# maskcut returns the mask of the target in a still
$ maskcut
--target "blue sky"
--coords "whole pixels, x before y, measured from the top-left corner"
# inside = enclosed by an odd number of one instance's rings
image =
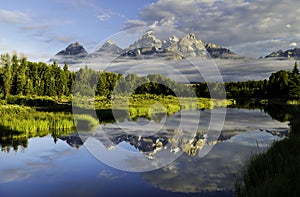
[[[142,26],[164,26],[174,28],[186,33],[193,32],[206,43],[211,42],[227,47],[243,55],[257,57],[279,49],[295,48],[300,42],[300,0],[294,0],[179,0],[111,0],[107,1],[87,0],[53,0],[49,1],[35,0],[12,0],[8,1],[2,0],[0,6],[0,53],[17,51],[16,52],[25,54],[30,60],[42,61],[50,59],[57,52],[73,42],[78,41],[89,51],[100,42],[112,35],[122,30]]]
[[[51,58],[56,53],[71,43],[77,41],[81,42],[85,48],[90,49],[105,38],[122,30],[124,23],[131,18],[136,18],[139,10],[152,1],[128,0],[94,1],[78,0],[53,0],[49,1],[33,0],[14,0],[12,1],[1,1],[0,10],[0,53],[17,51],[19,53],[23,53],[31,59],[42,60]]]

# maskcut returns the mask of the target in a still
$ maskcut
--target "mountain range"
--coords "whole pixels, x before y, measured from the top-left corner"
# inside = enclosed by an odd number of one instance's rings
[[[123,49],[118,46],[111,40],[106,41],[99,49],[92,53],[88,54],[84,47],[78,42],[70,44],[67,48],[58,52],[50,61],[56,61],[59,63],[66,63],[71,64],[81,62],[85,57],[90,59],[102,57],[113,56],[121,58],[137,59],[141,59],[162,58],[168,60],[178,60],[190,57],[212,58],[227,59],[241,59],[246,58],[233,52],[226,48],[217,45],[212,43],[205,44],[201,40],[196,38],[195,34],[190,33],[180,38],[172,36],[165,40],[161,40],[156,37],[154,30],[148,30],[136,41],[127,48]]]
[[[229,49],[219,46],[213,43],[209,43],[205,44],[202,40],[196,38],[195,34],[190,33],[180,38],[171,35],[167,40],[162,40],[156,37],[154,30],[148,30],[136,41],[124,49],[120,48],[114,41],[110,40],[106,41],[99,49],[89,54],[79,42],[72,43],[63,50],[59,51],[50,61],[52,62],[73,64],[82,62],[82,60],[88,58],[91,62],[95,58],[100,58],[117,57],[121,59],[153,59],[162,58],[166,60],[179,60],[190,57],[195,57],[219,59],[245,59],[247,58],[233,52]],[[284,51],[280,50],[276,52],[273,52],[263,58],[265,59],[286,60],[291,59],[300,60],[300,48],[295,48]]]
[[[300,60],[300,48],[293,48],[295,49],[291,49],[284,51],[280,50],[276,52],[273,52],[266,56],[264,57],[266,58],[273,59],[277,59],[282,60],[291,59]]]

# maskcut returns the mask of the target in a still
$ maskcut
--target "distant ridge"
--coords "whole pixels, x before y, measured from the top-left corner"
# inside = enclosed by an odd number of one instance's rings
[[[222,47],[219,46],[212,43],[208,43],[210,44],[206,44],[206,46],[205,46],[207,51],[210,55],[212,58],[229,59],[242,59],[246,57],[244,57],[239,55],[233,52],[226,48]]]
[[[295,49],[290,49],[285,51],[279,50],[277,52],[273,52],[266,56],[265,57],[265,58],[274,59],[283,59],[283,60],[287,59],[291,59],[300,60],[300,48],[293,48]]]

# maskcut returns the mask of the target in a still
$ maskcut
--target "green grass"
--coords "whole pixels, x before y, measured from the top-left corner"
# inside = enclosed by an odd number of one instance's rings
[[[222,100],[203,98],[185,98],[181,97],[179,98],[172,96],[168,96],[149,94],[133,94],[130,96],[115,96],[111,99],[102,96],[90,97],[85,97],[75,96],[73,99],[73,107],[84,110],[96,110],[99,119],[102,124],[104,120],[109,120],[108,117],[113,118],[112,111],[116,111],[121,112],[120,120],[128,119],[129,118],[132,120],[136,120],[140,117],[142,117],[159,121],[159,116],[160,118],[166,115],[170,115],[182,110],[212,109],[218,107],[226,107],[232,105],[234,102],[234,100]],[[107,114],[107,118],[103,117]]]
[[[214,107],[225,107],[233,102],[230,100],[219,100],[191,98],[179,98],[172,96],[162,96],[147,94],[142,95],[133,95],[125,97],[118,96],[113,98],[112,100],[105,97],[97,97],[93,98],[85,97],[75,97],[74,102],[76,107],[79,107],[80,114],[76,114],[75,121],[70,103],[70,97],[62,98],[58,103],[57,98],[43,97],[10,96],[5,100],[1,100],[0,105],[0,136],[1,140],[16,139],[24,139],[37,136],[44,136],[48,134],[58,135],[70,133],[77,129],[82,130],[90,130],[99,124],[117,121],[123,121],[127,119],[137,120],[140,117],[152,119],[158,122],[164,117],[182,110],[193,110],[205,108],[210,109]],[[97,119],[88,115],[91,111],[96,109]]]
[[[30,107],[15,105],[0,105],[0,135],[1,139],[10,138],[26,138],[44,135],[52,131],[66,131],[73,132],[76,128],[73,115],[71,113],[59,112],[50,112],[38,111],[34,108]],[[93,118],[86,115],[79,115],[75,118],[78,121],[86,122],[85,123],[87,129],[94,127],[98,122]]]
[[[78,102],[83,107],[85,102],[87,107],[90,103],[93,105],[89,106],[99,110],[106,109],[112,109],[125,110],[129,111],[130,117],[135,120],[138,117],[145,117],[150,118],[153,114],[157,113],[161,114],[164,113],[168,115],[175,113],[181,110],[194,110],[206,108],[207,109],[212,109],[215,107],[226,107],[233,104],[233,100],[222,100],[203,98],[179,98],[172,96],[163,96],[147,94],[136,94],[138,95],[124,96],[119,96],[114,98],[113,101],[109,100],[104,97],[96,97],[94,102],[85,98],[82,103]]]
[[[249,161],[243,174],[241,179],[237,181],[236,186],[236,192],[237,196],[249,197],[284,196],[299,196],[300,192],[300,186],[299,188],[300,180],[300,136],[290,136],[290,137],[281,141],[275,142],[266,152],[255,155],[253,155]]]
[[[237,196],[249,197],[272,196],[299,196],[300,192],[300,114],[300,105],[295,102],[287,103],[281,103],[272,101],[267,109],[268,113],[273,117],[274,116],[279,120],[289,120],[290,124],[290,131],[289,135],[286,139],[276,142],[266,151],[262,153],[253,155],[249,160],[240,178],[236,182],[236,192]],[[281,117],[289,117],[284,119]]]

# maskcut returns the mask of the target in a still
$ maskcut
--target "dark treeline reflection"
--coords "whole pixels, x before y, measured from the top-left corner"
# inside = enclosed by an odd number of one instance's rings
[[[47,135],[51,134],[55,143],[57,142],[58,138],[60,138],[62,136],[66,136],[71,135],[69,134],[73,132],[67,131],[49,131],[37,132],[36,134],[29,137],[30,136],[23,136],[25,135],[21,132],[14,132],[2,130],[1,133],[0,139],[0,143],[1,151],[7,153],[9,153],[13,148],[13,151],[17,152],[20,148],[20,150],[24,150],[28,145],[28,139],[30,139],[32,137],[43,137]]]
[[[281,100],[271,100],[267,102],[260,100],[253,99],[251,100],[246,100],[240,99],[242,100],[236,100],[236,103],[228,107],[233,108],[237,108],[253,110],[255,109],[259,109],[263,111],[269,115],[274,119],[281,122],[285,122],[289,121],[290,122],[291,130],[292,133],[296,133],[294,132],[300,133],[300,105],[298,104],[288,104],[288,102],[285,102]]]

